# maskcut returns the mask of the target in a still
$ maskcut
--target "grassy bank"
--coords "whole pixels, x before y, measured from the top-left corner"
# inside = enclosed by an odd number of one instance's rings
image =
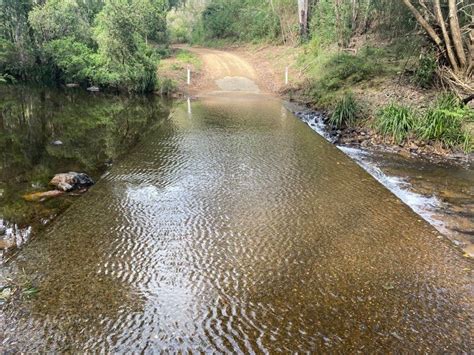
[[[367,45],[368,41],[364,40],[365,45],[359,48],[355,47],[350,52],[321,47],[313,42],[305,46],[295,65],[302,73],[303,79],[284,91],[290,98],[303,102],[316,109],[326,111],[329,116],[329,123],[336,129],[341,130],[343,137],[345,131],[352,132],[356,129],[362,130],[370,136],[377,135],[382,137],[379,143],[404,147],[412,145],[414,141],[421,142],[424,147],[436,147],[430,152],[444,155],[458,152],[471,153],[474,149],[474,139],[472,127],[474,116],[473,108],[463,104],[452,94],[445,92],[436,79],[436,67],[429,53],[423,56],[411,57],[406,55],[409,51],[404,43],[383,44],[376,47]]]

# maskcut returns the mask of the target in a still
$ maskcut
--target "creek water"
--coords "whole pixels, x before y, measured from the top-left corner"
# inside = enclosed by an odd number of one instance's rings
[[[157,124],[147,126],[147,133],[99,181],[0,270],[4,278],[26,274],[39,289],[38,295],[17,303],[5,304],[0,314],[0,347],[7,351],[131,352],[184,351],[257,353],[324,351],[341,352],[419,351],[468,352],[473,348],[471,333],[473,321],[471,262],[438,235],[437,231],[336,147],[310,130],[275,99],[258,94],[207,95],[196,101],[174,105],[171,114]]]
[[[97,180],[111,165],[116,159],[126,154],[141,138],[149,128],[160,123],[169,115],[170,103],[152,96],[129,97],[101,94],[90,94],[79,89],[57,90],[20,86],[4,86],[0,87],[0,263],[13,251],[27,242],[35,232],[40,230],[76,200],[77,196],[67,196],[38,203],[27,202],[21,197],[25,194],[49,190],[48,183],[56,173],[75,171],[86,172]],[[9,250],[5,251],[5,245]]]
[[[457,247],[461,248],[466,255],[474,258],[474,162],[472,154],[461,161],[437,163],[411,156],[407,157],[380,147],[374,149],[343,145],[338,147],[354,160],[370,174],[444,235]],[[329,141],[334,139],[328,131],[323,114],[306,110],[299,106],[292,103],[286,103],[286,106],[315,131]]]

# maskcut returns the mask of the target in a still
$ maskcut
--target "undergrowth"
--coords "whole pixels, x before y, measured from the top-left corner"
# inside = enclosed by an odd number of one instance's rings
[[[177,87],[176,83],[172,80],[168,78],[160,78],[158,81],[158,93],[162,96],[169,96],[173,94],[173,93],[177,91]]]
[[[465,129],[465,125],[474,120],[474,110],[464,105],[454,95],[446,94],[441,96],[433,106],[429,108],[420,121],[417,130],[419,137],[426,140],[436,140],[442,142],[445,146],[450,147],[462,146],[464,150],[468,152],[472,151],[472,135]]]
[[[415,137],[424,141],[434,141],[442,143],[447,148],[460,148],[467,153],[473,152],[474,141],[472,132],[467,129],[468,124],[474,122],[474,110],[462,104],[458,98],[451,94],[444,94],[439,97],[438,100],[423,113],[418,112],[408,107],[391,103],[380,111],[377,116],[375,123],[377,130],[384,135],[391,136],[396,142],[400,144],[410,136]]]
[[[346,93],[337,103],[334,110],[330,116],[329,120],[332,125],[338,128],[342,128],[350,126],[354,123],[357,117],[358,111],[358,105],[352,93]]]
[[[198,70],[201,66],[201,60],[193,53],[187,50],[181,49],[180,49],[176,55],[175,58],[179,61],[187,64],[191,64],[197,68]]]
[[[307,47],[306,52],[299,60],[299,66],[306,74],[310,78],[308,84],[307,93],[314,101],[317,105],[331,107],[336,103],[337,98],[341,96],[341,93],[361,82],[370,80],[386,73],[386,69],[382,62],[385,54],[383,50],[370,47],[363,48],[358,54],[354,54],[343,52],[332,53],[328,54],[327,50],[321,48],[316,44],[311,44]]]
[[[415,114],[410,108],[392,103],[380,110],[375,123],[377,129],[380,133],[392,137],[398,145],[403,142],[413,130],[416,126]]]

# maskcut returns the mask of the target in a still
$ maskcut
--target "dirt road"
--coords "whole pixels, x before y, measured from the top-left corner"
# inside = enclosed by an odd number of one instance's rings
[[[177,45],[173,49],[181,49],[192,53],[199,58],[199,66],[194,63],[186,63],[175,57],[161,61],[159,75],[172,79],[177,84],[179,92],[190,95],[200,95],[215,91],[238,91],[268,93],[277,93],[282,88],[285,68],[291,60],[292,54],[288,48],[281,47],[241,48],[230,48],[223,50]],[[191,78],[191,86],[186,84],[186,67],[190,67],[192,71]],[[296,78],[297,74],[293,72],[291,77]]]
[[[253,66],[244,59],[237,55],[229,52],[205,48],[198,48],[192,47],[187,49],[198,56],[202,62],[202,67],[201,74],[194,85],[198,86],[201,92],[212,91],[234,91],[261,92],[257,82],[258,76]]]

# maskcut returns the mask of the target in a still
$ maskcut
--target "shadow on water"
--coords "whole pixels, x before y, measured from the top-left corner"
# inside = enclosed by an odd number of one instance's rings
[[[283,108],[280,101],[263,96],[235,95],[227,97],[207,96],[191,104],[190,110],[185,103],[175,106],[169,119],[148,132],[147,138],[120,159],[100,181],[9,263],[2,272],[13,277],[23,270],[40,286],[37,296],[23,303],[8,303],[0,314],[3,338],[0,343],[5,350],[29,352],[65,351],[78,352],[216,352],[220,353],[287,352],[469,352],[473,345],[469,326],[473,320],[470,271],[472,263],[446,242],[438,239],[436,231],[338,149],[324,140]]]
[[[25,202],[21,196],[28,193],[48,190],[48,181],[57,173],[72,171],[86,172],[96,179],[119,157],[129,151],[151,127],[161,122],[168,116],[169,103],[155,97],[131,97],[101,94],[93,94],[74,89],[64,91],[14,86],[0,86],[0,225],[7,227],[6,236],[0,236],[6,246],[21,246],[29,237],[33,226],[37,229],[53,218],[70,205],[75,197],[63,197],[39,203]]]

